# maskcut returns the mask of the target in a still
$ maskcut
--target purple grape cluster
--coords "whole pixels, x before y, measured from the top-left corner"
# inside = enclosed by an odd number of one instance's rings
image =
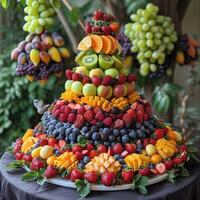
[[[55,73],[58,73],[62,71],[63,67],[63,63],[57,63],[52,61],[47,65],[44,63],[43,62],[39,63],[37,67],[33,65],[29,58],[29,60],[24,65],[20,65],[18,64],[16,68],[16,74],[20,76],[29,75],[33,76],[35,80],[38,80],[47,79],[52,75]]]
[[[116,39],[118,40],[122,47],[122,54],[123,58],[124,58],[129,55],[131,54],[131,50],[130,50],[132,45],[128,38],[129,37],[126,37],[124,33],[122,31],[118,34]]]

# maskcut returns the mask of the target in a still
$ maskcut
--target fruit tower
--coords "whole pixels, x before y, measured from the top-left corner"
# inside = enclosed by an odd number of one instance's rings
[[[119,27],[113,16],[96,10],[93,15],[92,20],[86,24],[87,35],[81,41],[78,46],[80,52],[75,59],[78,65],[72,70],[67,70],[66,73],[67,80],[65,86],[65,91],[61,94],[60,98],[52,103],[51,108],[43,115],[40,123],[33,129],[29,129],[22,138],[17,140],[14,147],[13,152],[17,160],[23,160],[32,171],[36,171],[41,168],[45,168],[44,177],[50,178],[59,173],[64,178],[74,182],[77,186],[79,181],[102,184],[109,186],[115,184],[120,184],[131,183],[138,174],[141,176],[153,176],[157,174],[161,174],[184,163],[187,159],[187,148],[180,134],[153,116],[151,112],[151,107],[147,100],[138,93],[135,88],[135,84],[136,78],[134,74],[127,74],[123,66],[121,56],[121,48],[115,37]]]

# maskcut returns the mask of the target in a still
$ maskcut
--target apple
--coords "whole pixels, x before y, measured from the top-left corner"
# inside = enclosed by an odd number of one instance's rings
[[[121,69],[120,72],[120,74],[122,74],[126,76],[128,76],[129,72],[128,69]]]
[[[128,95],[132,94],[135,90],[135,82],[134,81],[130,83],[126,82],[125,81],[125,85],[127,86],[127,95]]]
[[[94,68],[96,69],[92,69],[89,73],[89,77],[92,78],[94,76],[96,76],[101,78],[105,75],[104,74],[103,70],[99,68]]]
[[[119,71],[118,70],[114,68],[110,68],[110,69],[105,70],[105,75],[109,75],[113,77],[114,78],[115,78],[119,75]]]
[[[84,85],[83,88],[83,95],[87,97],[88,96],[96,96],[97,89],[95,85],[93,84],[88,83]]]
[[[89,75],[89,71],[87,67],[85,66],[79,66],[75,68],[75,72],[83,75],[87,75],[88,76]]]
[[[82,91],[83,85],[80,81],[74,81],[71,86],[71,91],[78,95],[82,95]]]
[[[109,86],[100,85],[99,87],[98,85],[97,92],[98,96],[103,97],[107,99],[109,99],[112,95],[112,88],[113,87]]]
[[[146,153],[150,156],[151,156],[155,155],[157,151],[155,146],[151,144],[148,144],[146,147]]]
[[[113,91],[113,96],[118,97],[126,96],[127,92],[127,86],[124,84],[116,84],[115,86],[114,84]]]
[[[71,86],[73,82],[72,80],[67,80],[65,83],[65,90],[67,91],[71,89]]]

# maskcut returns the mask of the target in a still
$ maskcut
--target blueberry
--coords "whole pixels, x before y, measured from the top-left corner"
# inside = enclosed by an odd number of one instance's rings
[[[152,163],[150,163],[149,166],[150,169],[154,169],[155,167],[156,166]]]
[[[64,127],[63,125],[64,129],[66,129],[70,127],[70,124],[68,123],[64,123]]]
[[[92,135],[92,139],[95,140],[99,140],[100,138],[100,134],[97,132],[93,132]]]
[[[103,132],[103,128],[99,128],[99,132]]]
[[[54,152],[56,156],[59,156],[60,155],[60,151],[57,149],[56,148],[55,152]]]
[[[118,154],[115,154],[114,156],[115,160],[118,160],[122,157]]]
[[[49,128],[50,131],[52,131],[56,128],[52,125],[50,125]]]
[[[123,135],[122,138],[122,142],[125,143],[129,142],[129,136],[127,135]]]
[[[126,135],[127,133],[126,129],[121,129],[120,132],[121,135]]]
[[[137,134],[139,138],[144,138],[145,136],[145,134],[139,129],[138,131],[137,129]]]
[[[80,130],[76,128],[75,129],[74,127],[72,132],[77,135],[80,134]]]
[[[55,129],[52,134],[53,134],[54,137],[57,137],[59,134],[58,130]]]
[[[142,149],[138,148],[136,148],[136,153],[141,153],[142,151]]]
[[[34,148],[36,148],[40,146],[40,142],[37,142],[34,146]]]
[[[91,139],[92,135],[92,131],[91,133],[90,131],[86,133],[85,136],[87,139]]]
[[[94,143],[94,145],[99,146],[97,145],[101,144],[101,141],[99,140],[95,140]]]
[[[109,135],[109,140],[110,142],[115,141],[115,136],[113,135]]]
[[[75,134],[71,133],[69,136],[69,140],[72,141],[76,141],[77,136]]]
[[[81,170],[83,169],[85,165],[83,165],[85,164],[80,162],[77,167]]]
[[[119,137],[116,137],[116,141],[119,142],[121,142],[121,137],[117,136]]]
[[[83,162],[86,164],[90,161],[90,157],[88,156],[84,156],[83,158]]]
[[[70,141],[70,144],[75,144],[77,142],[75,141]]]
[[[98,131],[98,127],[96,126],[92,126],[91,129],[92,132],[94,132]]]
[[[148,135],[152,132],[148,129],[145,130],[147,131],[145,131],[147,135]]]
[[[97,122],[96,125],[98,128],[101,128],[105,125],[101,122]]]
[[[88,131],[88,127],[84,126],[81,131],[84,133],[87,133]]]
[[[65,131],[66,135],[68,135],[72,133],[72,128],[67,128]]]
[[[136,123],[135,127],[137,128],[135,129],[140,129],[141,125],[142,124]]]
[[[71,112],[75,114],[77,113],[77,109],[72,109],[72,111]]]
[[[124,164],[124,161],[121,157],[118,161],[121,163],[119,164]]]
[[[67,142],[69,142],[69,137],[67,135],[65,138],[66,143]]]
[[[137,144],[137,148],[138,148],[142,149],[143,145],[140,143]]]
[[[58,128],[62,127],[62,123],[60,122],[58,122],[56,126],[56,128]]]
[[[127,168],[129,167],[125,164],[123,164],[123,167],[124,169]]]
[[[137,138],[137,134],[135,130],[131,130],[128,134],[130,138],[135,139]]]
[[[104,128],[103,131],[103,133],[107,135],[110,134],[110,129],[108,128]]]
[[[110,146],[110,142],[108,141],[104,141],[103,144],[108,147]]]
[[[117,129],[113,129],[112,133],[114,134],[112,135],[119,136],[120,135],[120,131]]]
[[[146,130],[144,126],[140,126],[142,127],[140,128],[142,132],[146,132]]]
[[[65,135],[65,129],[62,127],[61,126],[58,130],[61,135]]]
[[[108,136],[102,133],[101,136],[101,140],[105,141],[108,140]]]

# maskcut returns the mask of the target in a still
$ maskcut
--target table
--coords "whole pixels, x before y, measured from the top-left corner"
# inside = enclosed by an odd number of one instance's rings
[[[5,153],[2,157],[0,161],[0,200],[80,200],[82,199],[76,191],[75,189],[66,188],[46,183],[42,186],[37,185],[35,182],[25,182],[21,181],[21,176],[23,172],[23,169],[16,172],[7,172],[5,167],[8,163],[12,162],[13,158],[11,154]],[[94,200],[132,200],[130,199],[137,200],[200,200],[200,166],[194,166],[189,169],[191,174],[191,177],[178,177],[176,186],[166,181],[164,181],[154,185],[148,187],[149,194],[145,196],[134,191],[129,190],[116,192],[96,192],[92,191],[90,195],[85,199]]]

